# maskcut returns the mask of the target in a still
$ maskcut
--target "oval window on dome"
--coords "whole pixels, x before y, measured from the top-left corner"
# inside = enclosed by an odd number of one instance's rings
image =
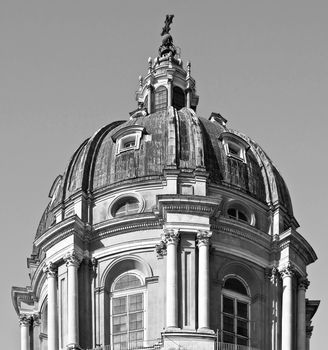
[[[111,211],[111,215],[114,217],[118,217],[135,214],[139,212],[141,208],[140,202],[139,201],[136,197],[130,196],[129,197],[125,197],[118,200],[112,207]]]

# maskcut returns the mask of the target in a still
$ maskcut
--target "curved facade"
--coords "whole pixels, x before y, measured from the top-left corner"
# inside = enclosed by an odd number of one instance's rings
[[[96,349],[222,349],[307,350],[312,329],[311,320],[320,302],[304,298],[308,285],[306,267],[317,259],[315,252],[299,233],[287,186],[270,159],[258,144],[243,134],[227,127],[227,122],[218,112],[205,119],[197,115],[198,97],[189,62],[185,67],[174,46],[171,35],[166,30],[158,57],[148,60],[148,73],[139,79],[139,88],[136,94],[138,108],[130,114],[127,121],[117,121],[101,128],[90,138],[84,141],[72,157],[64,173],[56,178],[49,192],[50,201],[41,219],[33,244],[33,252],[28,261],[31,283],[28,288],[12,288],[13,305],[20,318],[22,350]]]

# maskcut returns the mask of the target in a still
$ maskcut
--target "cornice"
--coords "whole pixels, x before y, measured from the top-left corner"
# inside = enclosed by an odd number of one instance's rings
[[[218,214],[219,206],[221,202],[222,198],[215,198],[203,196],[198,196],[194,195],[190,196],[169,194],[170,195],[157,195],[157,206],[158,214],[160,218],[166,220],[166,213],[180,213],[203,216],[210,217],[208,218],[214,217]]]
[[[231,221],[224,223],[225,219],[221,218],[219,223],[215,223],[211,225],[211,228],[215,233],[220,234],[220,232],[227,233],[247,240],[252,242],[259,246],[268,250],[270,249],[271,240],[271,236],[258,230],[253,227],[247,227],[247,224],[243,225],[238,222],[235,223],[234,227],[232,227]],[[213,238],[216,236],[214,234]]]
[[[295,230],[290,228],[279,236],[279,240],[278,245],[280,251],[288,247],[293,248],[299,255],[307,266],[317,260],[317,256],[313,249],[304,237],[303,237]]]
[[[17,314],[18,316],[20,313],[20,309],[19,302],[22,301],[30,305],[34,305],[34,296],[32,292],[29,287],[12,287],[11,292],[12,303]]]
[[[59,242],[71,235],[76,235],[83,240],[87,239],[87,234],[90,230],[88,226],[85,224],[75,215],[64,220],[53,227],[50,228],[37,239],[36,239],[34,243],[37,248],[41,248],[46,251]]]
[[[90,236],[90,242],[100,239],[102,239],[114,234],[120,233],[137,231],[141,229],[144,230],[148,230],[156,228],[162,228],[162,225],[159,220],[155,217],[153,213],[143,213],[132,217],[122,218],[118,221],[114,220],[109,220],[101,223],[94,226]]]

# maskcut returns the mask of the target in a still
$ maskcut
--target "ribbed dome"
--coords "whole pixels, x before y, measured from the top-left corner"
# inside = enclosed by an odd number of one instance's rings
[[[163,178],[165,169],[175,169],[185,174],[208,173],[208,183],[240,191],[270,206],[280,205],[292,218],[293,214],[289,193],[284,181],[271,161],[259,145],[244,135],[228,128],[219,118],[211,117],[209,121],[200,117],[191,109],[183,108],[178,111],[173,107],[148,115],[140,115],[125,122],[121,121],[112,123],[100,129],[91,138],[84,141],[72,157],[64,174],[56,180],[51,193],[52,200],[42,218],[38,229],[37,236],[41,235],[53,222],[52,209],[60,204],[64,204],[68,199],[81,191],[86,194],[93,194],[93,198],[104,189],[123,183],[146,181]],[[114,135],[133,133],[136,128],[141,135],[138,148],[127,149],[122,152],[118,152],[118,141]],[[227,154],[224,143],[224,139],[242,144],[245,149],[244,160]]]

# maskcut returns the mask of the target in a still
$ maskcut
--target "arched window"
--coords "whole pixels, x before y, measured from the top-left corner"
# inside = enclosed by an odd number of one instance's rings
[[[113,282],[111,292],[111,341],[113,350],[126,350],[139,348],[143,346],[144,336],[144,297],[145,291],[143,283],[141,279],[137,274],[130,272],[121,275]]]
[[[167,104],[168,95],[166,87],[162,86],[160,86],[155,90],[154,97],[154,110],[155,112],[164,110],[167,108],[168,102]]]
[[[250,298],[245,284],[239,279],[235,277],[228,277],[224,282],[222,290],[222,310],[221,317],[222,339],[223,343],[226,343],[238,345],[249,346],[250,334],[250,329],[249,325],[250,321]]]
[[[173,104],[172,102],[173,107],[174,107],[179,110],[184,107],[185,107],[185,96],[184,91],[180,88],[175,86],[173,89]]]

